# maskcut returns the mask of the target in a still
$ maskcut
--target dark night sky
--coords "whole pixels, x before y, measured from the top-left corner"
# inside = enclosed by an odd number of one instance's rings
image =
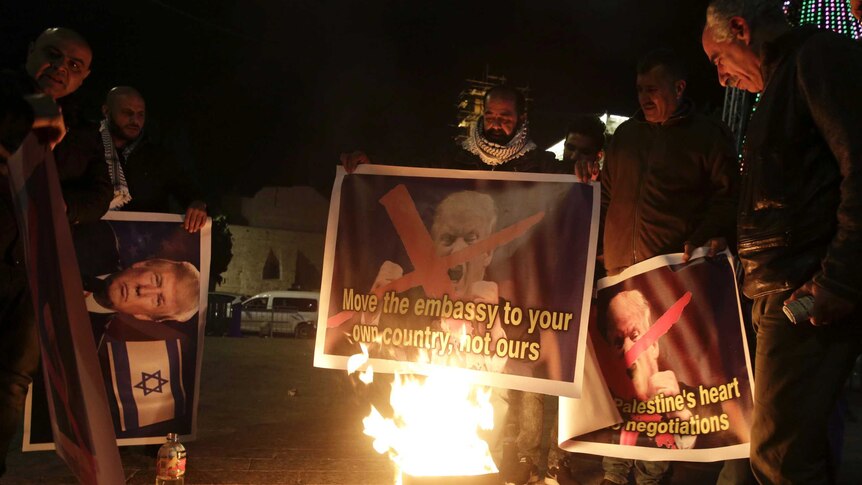
[[[465,78],[480,78],[486,67],[518,86],[529,85],[534,102],[530,114],[535,139],[543,147],[561,138],[568,116],[582,112],[632,113],[637,107],[634,86],[634,67],[638,56],[656,47],[671,47],[686,59],[690,72],[688,95],[702,108],[718,110],[723,96],[699,42],[706,0],[594,0],[495,2],[438,1],[144,0],[15,0],[0,2],[0,52],[3,68],[22,65],[28,42],[47,26],[68,26],[80,31],[94,47],[93,73],[73,100],[89,117],[96,117],[103,93],[112,85],[127,84],[140,88],[148,102],[149,122],[190,159],[215,191],[252,193],[262,185],[311,184],[327,194],[339,150],[360,147],[394,161],[422,161],[449,141],[457,97]]]

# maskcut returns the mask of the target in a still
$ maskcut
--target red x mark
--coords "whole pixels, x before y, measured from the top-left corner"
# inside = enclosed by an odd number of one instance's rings
[[[628,398],[633,395],[632,385],[624,370],[631,366],[644,351],[669,331],[672,326],[678,322],[684,309],[691,301],[691,292],[687,292],[672,305],[628,351],[624,354],[625,368],[606,345],[595,345],[597,356],[603,367],[603,371],[609,386],[614,394],[619,397]],[[620,433],[620,445],[636,446],[639,432],[622,429]],[[666,433],[655,436],[657,447],[677,448],[672,434]],[[633,421],[660,421],[663,417],[659,415],[632,415],[629,419]],[[590,326],[590,336],[596,344],[597,333]]]
[[[691,302],[691,293],[687,292],[672,305],[628,351],[624,355],[624,366],[612,349],[599,334],[598,330],[593,326],[589,327],[590,336],[593,341],[598,360],[602,365],[602,371],[612,392],[617,396],[625,398],[631,397],[633,393],[631,382],[626,373],[626,369],[636,361],[640,354],[668,332],[673,325],[678,322],[684,309]]]
[[[444,294],[453,292],[453,286],[448,274],[449,268],[468,261],[481,254],[489,252],[521,236],[529,229],[543,219],[545,212],[539,212],[461,250],[446,256],[438,256],[432,239],[409,193],[404,185],[398,185],[380,199],[390,218],[414,268],[413,271],[372,292],[379,298],[388,291],[402,292],[417,286],[422,286],[429,297],[438,298]],[[327,328],[340,326],[353,315],[354,311],[342,311],[327,320]]]
[[[691,300],[691,292],[686,292],[683,296],[668,309],[650,328],[625,354],[626,367],[630,367],[637,359],[642,352],[658,340],[662,336],[667,333],[672,326],[680,320],[683,310]]]

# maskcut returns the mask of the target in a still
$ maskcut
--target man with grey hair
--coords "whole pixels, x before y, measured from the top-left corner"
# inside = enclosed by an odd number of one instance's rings
[[[30,46],[25,64],[25,69],[28,75],[38,84],[40,91],[55,100],[66,96],[77,90],[90,73],[90,66],[92,59],[92,51],[86,40],[79,34],[71,29],[63,28],[49,28],[42,32]]]
[[[739,254],[745,270],[743,292],[754,301],[752,318],[757,338],[755,365],[755,408],[751,438],[751,467],[760,483],[833,483],[826,423],[862,345],[859,299],[862,294],[862,137],[862,99],[853,95],[862,76],[862,47],[847,37],[810,27],[791,28],[782,15],[781,2],[764,0],[717,0],[710,3],[702,39],[704,51],[716,68],[721,84],[762,94],[747,129],[743,160],[743,188],[738,212]],[[782,310],[783,304],[803,300],[809,303],[809,317],[792,324]]]

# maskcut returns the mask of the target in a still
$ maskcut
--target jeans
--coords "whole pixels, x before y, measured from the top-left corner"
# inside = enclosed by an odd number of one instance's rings
[[[755,405],[751,436],[751,465],[756,478],[762,484],[785,484],[794,483],[817,484],[833,483],[835,479],[831,459],[827,426],[839,395],[860,350],[860,332],[858,314],[843,321],[815,327],[806,322],[791,324],[782,311],[783,302],[791,292],[783,292],[758,298],[753,302],[752,319],[757,338],[755,358]]]
[[[602,464],[604,472],[604,478],[618,484],[627,484],[630,473],[633,467],[635,471],[635,480],[638,485],[658,485],[669,471],[670,467],[670,462],[664,461],[650,461],[634,460],[611,457],[603,457]]]
[[[539,465],[541,443],[544,424],[544,395],[538,393],[518,391],[509,391],[520,398],[517,409],[517,436],[515,440],[518,458],[530,458],[535,465]]]
[[[483,437],[489,445],[489,451],[498,469],[502,468],[503,464],[504,444],[506,423],[509,410],[509,398],[511,391],[507,389],[492,387],[489,401],[492,407],[494,415],[493,424],[493,428],[490,432],[484,433]]]
[[[553,416],[547,459],[547,469],[556,468],[560,469],[568,466],[567,461],[568,452],[560,448],[558,444],[559,414],[558,410],[554,411]]]
[[[757,485],[756,481],[752,473],[749,459],[734,459],[725,461],[716,482],[717,485]]]
[[[4,469],[6,454],[22,417],[28,387],[32,380],[32,376],[38,369],[40,353],[32,306],[26,282],[22,277],[0,282],[0,470]]]

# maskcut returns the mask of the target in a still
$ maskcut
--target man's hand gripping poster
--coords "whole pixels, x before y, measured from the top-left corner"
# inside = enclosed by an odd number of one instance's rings
[[[320,312],[314,362],[317,367],[346,369],[348,358],[366,345],[375,371],[425,374],[439,366],[460,369],[479,384],[572,397],[580,397],[598,229],[599,186],[578,183],[573,175],[522,174],[365,166],[348,176],[340,168],[333,192],[327,232]]]

